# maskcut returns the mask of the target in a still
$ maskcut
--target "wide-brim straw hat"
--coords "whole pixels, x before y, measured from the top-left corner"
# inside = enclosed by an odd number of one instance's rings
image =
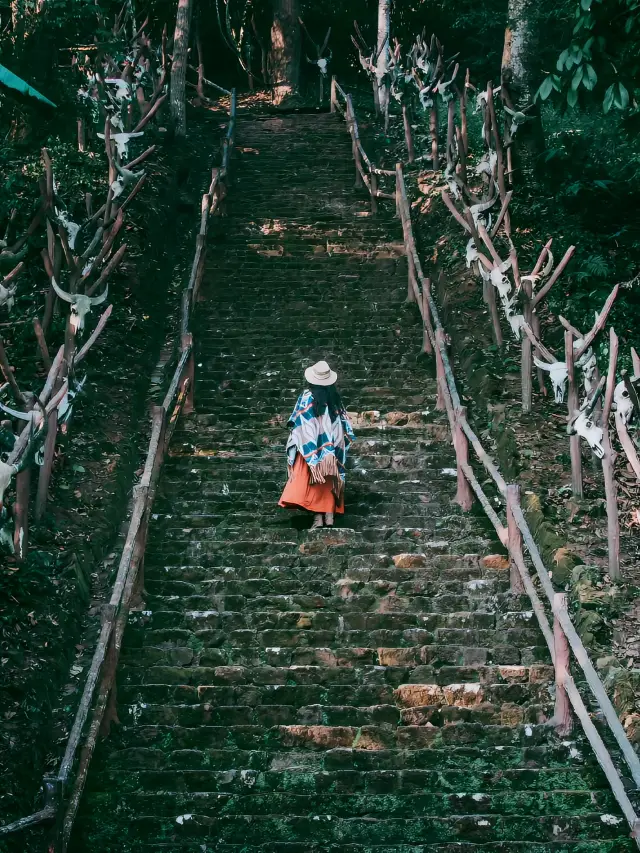
[[[332,371],[326,361],[320,361],[305,370],[305,378],[310,384],[320,386],[329,386],[334,384],[337,380],[337,376],[336,372]]]

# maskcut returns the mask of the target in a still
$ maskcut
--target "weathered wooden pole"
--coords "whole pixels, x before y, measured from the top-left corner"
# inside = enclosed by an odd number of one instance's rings
[[[435,334],[436,378],[437,376],[437,392],[436,409],[443,412],[446,408],[443,385],[446,381],[444,367],[441,350],[441,345],[444,341],[442,330],[437,328]]]
[[[413,140],[412,130],[408,113],[407,105],[403,102],[402,106],[402,110],[404,129],[408,158],[408,163],[413,163],[415,159],[415,152]]]
[[[183,413],[188,414],[194,411],[194,394],[195,372],[195,364],[193,346],[193,337],[191,333],[187,332],[182,335],[182,352],[190,346],[190,353],[185,372],[185,379],[189,381],[186,397],[183,408]]]
[[[467,437],[462,427],[462,421],[466,419],[466,407],[458,407],[455,411],[454,417],[455,429],[453,441],[456,457],[457,479],[457,490],[455,500],[461,507],[465,511],[469,511],[473,503],[473,493],[464,473],[462,466],[468,466],[469,462],[468,442]]]
[[[31,477],[31,470],[28,465],[16,475],[16,498],[14,506],[14,549],[17,562],[21,563],[25,561],[28,551],[28,543],[29,523],[28,519]]]
[[[558,613],[567,609],[567,596],[563,593],[554,593],[553,608],[554,615],[553,626],[555,667],[555,704],[553,721],[558,735],[565,736],[569,734],[573,727],[570,702],[565,688],[565,679],[569,674],[569,657],[570,653],[568,641],[558,618]]]
[[[610,332],[609,355],[609,362],[602,418],[603,442],[604,455],[602,459],[602,466],[606,499],[608,544],[608,558],[609,574],[612,580],[619,582],[622,578],[620,567],[620,533],[617,497],[617,486],[614,474],[615,459],[617,455],[610,440],[609,419],[611,411],[616,381],[616,372],[619,344],[615,331],[611,327]]]
[[[433,335],[433,330],[431,320],[429,299],[430,287],[430,279],[423,279],[422,286],[423,342],[423,351],[427,354],[431,355],[433,351],[431,336]]]
[[[567,379],[568,383],[567,400],[569,422],[574,417],[579,408],[577,387],[575,381],[573,334],[569,331],[565,331],[565,358],[567,369]],[[574,496],[582,498],[583,494],[582,460],[581,455],[580,436],[576,434],[570,436],[570,449],[572,484],[572,492]]]
[[[35,517],[36,521],[40,521],[43,517],[46,510],[48,491],[51,476],[56,443],[58,422],[58,415],[57,408],[54,408],[47,418],[47,432],[44,443],[43,460],[39,473],[38,482],[35,511]]]
[[[515,484],[508,484],[506,497],[507,507],[507,544],[510,560],[510,590],[512,594],[521,595],[525,592],[524,584],[517,565],[516,558],[521,562],[523,558],[522,545],[522,534],[517,524],[514,513],[514,508],[520,506],[520,486]]]
[[[532,343],[528,335],[522,333],[521,350],[521,369],[522,411],[525,413],[530,413],[532,409],[532,369],[533,365],[532,352]],[[533,327],[533,311],[531,301],[533,293],[532,281],[526,277],[522,283],[522,288],[524,295],[524,317],[529,326]]]
[[[370,185],[371,207],[371,211],[374,215],[377,211],[377,201],[378,179],[376,174],[372,167],[370,170]]]
[[[336,83],[336,78],[334,74],[331,79],[330,102],[330,109],[331,113],[335,113],[336,111],[337,94]]]

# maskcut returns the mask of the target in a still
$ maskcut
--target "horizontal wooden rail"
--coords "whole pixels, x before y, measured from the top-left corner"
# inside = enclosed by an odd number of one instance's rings
[[[611,732],[616,740],[636,786],[640,788],[640,761],[626,735],[614,708],[565,607],[554,608],[554,589],[536,543],[519,504],[510,502],[507,508],[511,518],[508,534],[468,463],[455,438],[457,430],[461,430],[496,485],[502,497],[506,499],[513,487],[509,487],[482,445],[460,409],[460,399],[445,342],[445,336],[437,306],[425,279],[417,251],[402,168],[399,164],[396,169],[397,188],[396,197],[397,212],[402,222],[406,254],[409,262],[409,298],[416,302],[422,315],[426,335],[436,353],[439,396],[448,412],[457,459],[457,465],[471,487],[501,540],[507,545],[518,583],[529,596],[542,633],[549,648],[551,659],[558,666],[554,637],[545,608],[525,563],[520,545],[510,542],[512,524],[526,547],[554,619],[581,670]],[[591,719],[580,693],[570,675],[566,671],[559,682],[560,689],[564,689],[607,778],[613,793],[631,829],[631,833],[640,848],[640,822],[609,753]]]
[[[68,845],[99,733],[109,717],[110,702],[114,702],[113,694],[117,664],[130,607],[142,594],[144,555],[148,528],[157,482],[173,431],[181,412],[189,412],[193,406],[194,362],[191,317],[204,265],[208,224],[221,199],[221,182],[226,176],[234,138],[236,114],[236,97],[234,89],[231,93],[230,122],[224,142],[222,167],[214,172],[208,193],[203,196],[202,213],[191,273],[181,301],[180,350],[178,361],[162,405],[154,407],[151,433],[141,480],[134,486],[130,521],[109,603],[104,607],[102,626],[64,754],[56,774],[45,779],[45,791],[57,790],[55,802],[45,802],[45,808],[35,814],[0,828],[0,837],[46,822],[55,822],[54,837],[49,846],[50,853],[65,853]],[[17,442],[19,454],[25,453],[32,438],[31,424],[27,425]]]

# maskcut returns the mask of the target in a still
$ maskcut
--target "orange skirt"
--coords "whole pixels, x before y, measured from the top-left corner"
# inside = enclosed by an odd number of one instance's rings
[[[293,476],[286,484],[278,506],[291,509],[304,509],[316,513],[344,513],[344,501],[342,495],[339,504],[332,489],[331,478],[327,478],[325,484],[311,484],[308,466],[301,454],[297,454],[293,469]]]

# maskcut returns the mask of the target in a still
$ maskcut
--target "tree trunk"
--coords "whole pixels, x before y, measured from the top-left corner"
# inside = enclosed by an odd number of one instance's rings
[[[507,22],[502,60],[502,97],[510,108],[521,111],[533,104],[533,99],[539,83],[540,72],[537,62],[539,54],[539,34],[535,29],[533,23],[537,0],[509,0]],[[513,145],[516,156],[515,169],[530,178],[540,156],[544,150],[544,135],[540,116],[539,105],[535,104],[526,114],[531,118],[518,128]]]
[[[388,122],[388,115],[390,88],[388,78],[388,73],[390,54],[390,22],[391,0],[378,0],[378,23],[376,75],[378,83],[378,99],[380,111],[385,118],[385,126]]]
[[[171,113],[176,135],[184,137],[186,133],[186,76],[190,26],[191,20],[192,4],[191,0],[178,0],[176,23],[174,38],[173,60],[171,70],[170,99]]]
[[[274,91],[274,101],[278,104],[297,90],[299,83],[301,48],[301,34],[299,22],[300,12],[300,0],[273,0],[273,21],[271,31],[271,72],[275,86]]]

